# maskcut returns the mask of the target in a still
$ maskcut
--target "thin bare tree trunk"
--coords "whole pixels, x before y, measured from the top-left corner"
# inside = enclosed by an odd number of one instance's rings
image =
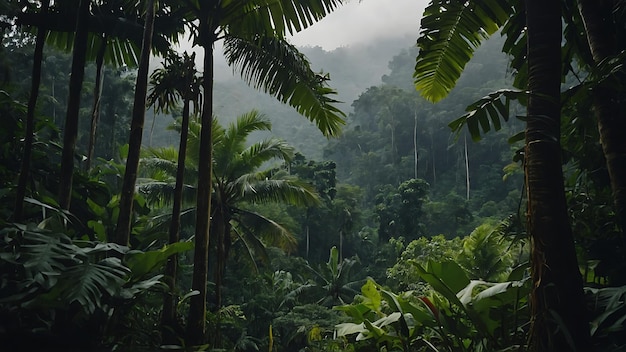
[[[84,76],[84,70],[86,62],[86,57],[88,34],[88,25],[90,0],[81,0],[80,2],[74,40],[72,64],[66,118],[64,128],[63,146],[59,182],[59,204],[61,208],[66,210],[70,209],[74,168],[74,159],[75,149],[78,131],[78,126],[81,92]]]
[[[174,192],[172,215],[169,231],[169,243],[172,244],[179,242],[180,238],[180,222],[182,205],[186,154],[190,115],[189,100],[183,102],[183,108],[177,165],[176,182]],[[174,254],[169,257],[165,269],[165,280],[170,290],[164,294],[164,301],[161,322],[162,339],[164,344],[172,345],[179,343],[176,331],[179,327],[177,317],[175,288],[176,288],[178,265],[178,255]]]
[[[148,74],[154,22],[155,8],[155,0],[148,0],[146,4],[146,14],[139,65],[137,76],[133,106],[133,112],[130,131],[129,148],[123,182],[119,208],[120,209],[115,234],[115,242],[122,245],[128,245],[131,231],[134,195],[141,148],[143,129],[145,119],[146,101],[148,82]]]
[[[414,178],[417,179],[418,177],[418,169],[419,155],[418,151],[417,134],[417,110],[414,110],[414,126],[413,133],[414,153]]]
[[[96,140],[96,132],[99,119],[103,81],[104,59],[105,52],[107,45],[107,36],[105,33],[101,38],[102,41],[97,54],[96,61],[96,75],[93,95],[94,99],[94,102],[91,115],[91,122],[89,140],[87,155],[85,163],[85,168],[88,172],[91,168],[92,160],[94,156],[94,152]]]
[[[468,150],[467,137],[467,133],[466,131],[464,138],[464,157],[465,161],[466,181],[466,200],[468,200],[469,202],[470,196],[470,178],[469,169]]]
[[[203,90],[204,98],[201,119],[201,127],[198,174],[194,260],[194,268],[192,278],[192,289],[199,291],[197,295],[191,297],[187,331],[187,341],[189,345],[202,345],[206,340],[206,299],[207,295],[209,231],[210,224],[212,182],[212,153],[213,149],[212,132],[213,118],[212,114],[213,106],[213,93],[214,63],[213,52],[214,34],[209,31],[208,23],[201,23],[200,36],[205,42],[201,44],[204,48],[204,71]]]
[[[30,96],[28,102],[24,143],[24,148],[16,192],[16,197],[13,217],[13,221],[18,222],[22,222],[23,212],[23,207],[30,170],[30,163],[32,155],[32,148],[34,140],[35,110],[41,79],[41,72],[43,57],[43,52],[47,30],[45,27],[40,27],[37,34],[35,48],[33,56],[33,61]],[[48,12],[50,0],[42,2],[41,16],[45,16]]]

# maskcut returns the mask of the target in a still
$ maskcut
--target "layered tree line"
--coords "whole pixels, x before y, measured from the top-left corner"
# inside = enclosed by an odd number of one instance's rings
[[[1,144],[0,341],[13,350],[363,351],[588,350],[617,351],[625,349],[623,168],[626,144],[618,137],[623,125],[624,4],[621,0],[552,2],[491,0],[456,2],[433,0],[425,9],[417,45],[389,54],[388,70],[376,85],[364,86],[370,78],[339,59],[359,56],[345,47],[331,53],[290,45],[285,35],[307,28],[341,5],[341,1],[257,1],[250,3],[187,1],[80,1],[0,1],[0,78]],[[289,107],[290,113],[230,83],[215,82],[215,42],[223,41],[225,60],[247,84]],[[172,49],[185,34],[202,53],[202,58]],[[351,90],[338,94],[329,84]],[[343,104],[337,97],[355,96]]]

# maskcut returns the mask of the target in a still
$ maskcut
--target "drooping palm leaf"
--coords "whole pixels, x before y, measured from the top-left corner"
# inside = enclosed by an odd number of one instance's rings
[[[503,0],[459,1],[433,0],[425,10],[421,23],[421,31],[417,43],[420,49],[416,63],[414,77],[416,87],[424,98],[433,102],[443,99],[454,87],[464,68],[471,58],[475,50],[481,43],[500,28],[507,20],[512,12],[510,2]]]
[[[265,246],[274,246],[290,252],[296,248],[296,239],[287,229],[275,221],[268,218],[258,213],[237,208],[234,218],[235,226],[238,230],[237,234],[240,239],[245,242],[247,247],[256,247],[255,252],[263,251]],[[253,246],[257,238],[262,241],[263,248]]]
[[[88,28],[89,32],[87,47],[87,59],[93,61],[103,40],[107,41],[104,59],[106,63],[119,67],[126,65],[133,67],[137,66],[141,44],[143,28],[143,2],[121,0],[108,2],[92,2],[89,24]],[[35,13],[24,11],[18,15],[18,25],[35,28],[44,24],[50,31],[47,37],[47,42],[64,51],[71,51],[74,39],[76,12],[76,3],[71,1],[55,2],[53,10],[45,16]],[[170,50],[172,44],[177,43],[184,30],[183,19],[184,13],[170,6],[160,6],[156,14],[156,26],[159,30],[154,32],[153,49],[155,53],[163,54]]]
[[[315,123],[322,133],[326,136],[338,135],[341,126],[345,123],[343,119],[345,114],[334,105],[339,102],[331,97],[337,93],[326,85],[328,78],[312,71],[310,64],[304,55],[298,51],[296,47],[288,43],[284,38],[254,35],[247,37],[239,37],[229,36],[224,39],[224,51],[228,64],[239,70],[243,78],[254,87],[274,96],[280,101],[294,107],[299,113]]]
[[[228,25],[230,34],[237,33],[254,33],[267,34],[271,31],[281,37],[301,31],[323,18],[342,4],[343,0],[254,0],[250,1],[234,0],[228,0],[221,3],[223,14],[222,25]]]
[[[528,92],[517,90],[503,89],[491,93],[466,107],[466,113],[459,118],[449,123],[449,127],[458,135],[466,124],[474,142],[481,139],[481,134],[490,131],[492,127],[497,131],[501,129],[502,121],[508,121],[510,116],[510,102],[513,100],[524,102],[527,96]]]
[[[257,175],[248,174],[237,179],[233,184],[233,188],[240,192],[240,199],[258,204],[270,203],[275,202],[303,206],[314,206],[319,205],[320,201],[313,187],[306,183],[295,179],[268,179],[258,180]]]

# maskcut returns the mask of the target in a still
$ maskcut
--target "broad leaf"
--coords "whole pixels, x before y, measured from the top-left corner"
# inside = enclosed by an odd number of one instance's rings
[[[420,49],[417,59],[414,76],[416,88],[424,98],[432,102],[436,102],[444,98],[456,84],[466,64],[470,61],[476,48],[487,38],[498,30],[508,19],[511,12],[511,6],[508,1],[501,0],[460,1],[433,0],[425,10],[421,23],[421,31],[417,43]]]

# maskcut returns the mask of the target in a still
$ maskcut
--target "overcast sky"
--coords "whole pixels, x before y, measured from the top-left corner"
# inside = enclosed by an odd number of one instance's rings
[[[346,0],[349,1],[317,23],[291,38],[292,43],[299,46],[320,46],[326,50],[332,50],[338,47],[366,43],[374,39],[389,37],[410,36],[417,38],[421,16],[428,0]]]

